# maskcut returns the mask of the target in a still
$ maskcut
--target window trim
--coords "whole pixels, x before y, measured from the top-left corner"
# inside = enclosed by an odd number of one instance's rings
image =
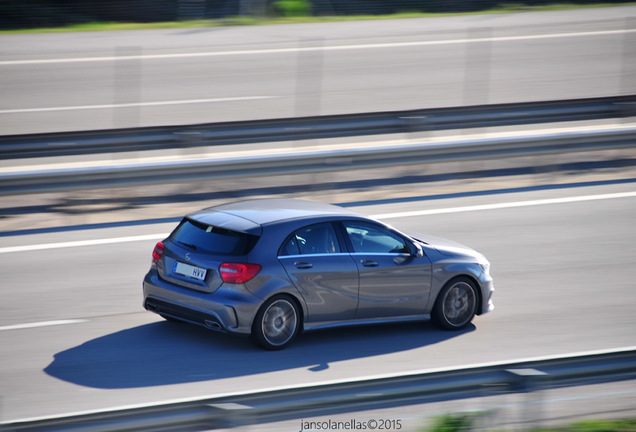
[[[346,256],[348,257],[352,255],[348,252],[334,252],[336,253],[308,254],[285,255],[278,255],[277,257],[278,259],[282,259],[295,258],[295,259],[302,258],[314,258],[325,257]]]

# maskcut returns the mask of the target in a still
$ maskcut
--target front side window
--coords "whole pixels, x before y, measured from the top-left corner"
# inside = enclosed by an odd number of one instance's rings
[[[410,253],[410,250],[405,240],[400,236],[381,226],[363,222],[349,221],[344,223],[347,233],[356,253]]]
[[[334,229],[331,223],[323,223],[303,228],[297,231],[287,238],[281,247],[279,255],[284,256],[288,255],[311,254],[327,254],[340,252],[336,234]]]

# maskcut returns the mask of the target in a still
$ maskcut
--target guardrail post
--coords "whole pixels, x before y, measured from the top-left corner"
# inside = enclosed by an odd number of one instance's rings
[[[512,375],[512,379],[511,383],[512,390],[525,395],[521,404],[521,417],[518,422],[522,425],[521,430],[538,429],[542,419],[542,407],[543,403],[541,389],[542,391],[542,380],[549,375],[545,372],[532,368],[522,368],[520,369],[507,369],[506,372]]]
[[[636,117],[636,102],[625,102],[617,104],[619,115],[623,119],[623,123],[629,123],[632,121],[632,117]]]
[[[431,129],[431,121],[428,116],[421,115],[423,116],[411,116],[399,117],[404,122],[405,128],[409,137],[414,138],[422,138],[428,135],[428,134]]]
[[[118,60],[114,62],[114,105],[112,109],[113,123],[113,128],[125,128],[138,127],[140,123],[140,109],[139,105],[141,98],[141,84],[142,80],[141,73],[141,58],[142,50],[140,46],[116,47],[116,56]]]
[[[195,154],[199,152],[201,147],[203,147],[203,143],[204,139],[200,131],[177,131],[173,133],[180,148],[180,151],[182,155],[186,156],[190,154]]]
[[[627,31],[624,34],[623,38],[622,59],[620,75],[619,91],[623,94],[633,94],[636,89],[635,83],[636,81],[636,33]],[[636,18],[628,18],[625,21],[624,29],[629,30],[636,28]]]
[[[253,408],[246,405],[235,403],[220,403],[216,404],[211,404],[207,406],[215,411],[214,418],[217,419],[213,422],[215,428],[232,428],[249,424],[255,423],[254,415],[252,414]]]
[[[490,95],[491,71],[492,43],[492,28],[473,28],[468,31],[467,37],[469,40],[466,44],[465,75],[464,78],[464,91],[463,95],[464,105],[483,104],[487,103]]]
[[[321,102],[323,71],[323,54],[324,40],[320,38],[314,39],[302,39],[298,42],[300,48],[297,57],[296,80],[295,96],[296,100],[295,112],[297,117],[318,116],[321,110]]]
[[[479,411],[484,414],[478,417],[478,421],[473,427],[473,431],[478,432],[486,432],[500,430],[508,423],[508,411],[507,409],[510,390],[510,384],[503,379],[501,382],[495,382],[482,385],[480,395],[480,406]]]

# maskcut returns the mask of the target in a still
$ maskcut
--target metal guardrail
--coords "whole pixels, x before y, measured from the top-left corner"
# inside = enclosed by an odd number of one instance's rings
[[[6,432],[102,432],[207,430],[296,418],[322,415],[335,411],[370,409],[390,403],[408,404],[421,403],[438,398],[484,396],[495,387],[498,394],[523,392],[560,386],[580,385],[593,382],[636,378],[636,346],[620,350],[586,353],[565,357],[549,357],[505,363],[497,363],[384,376],[350,381],[344,381],[195,399],[109,411],[93,412],[74,415],[0,423],[0,430]]]
[[[129,129],[22,135],[0,136],[0,158],[5,159],[148,150],[277,141],[403,133],[438,130],[588,120],[636,116],[636,95],[524,103],[502,104],[359,114],[216,123],[199,125],[137,128]]]
[[[50,168],[0,171],[0,195],[58,191],[206,180],[207,179],[233,178],[282,174],[314,173],[396,165],[487,159],[528,155],[541,155],[580,151],[632,148],[636,145],[636,126],[627,126],[589,131],[539,133],[531,135],[419,143],[406,143],[359,147],[343,146],[335,150],[331,147],[312,149],[295,148],[283,153],[265,151],[222,157],[216,156],[166,161],[144,161],[136,163],[113,162],[96,164],[92,166]]]

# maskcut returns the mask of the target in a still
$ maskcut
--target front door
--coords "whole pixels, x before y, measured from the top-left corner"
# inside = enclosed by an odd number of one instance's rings
[[[353,249],[351,256],[359,270],[359,300],[355,319],[393,318],[423,315],[429,299],[432,272],[430,260],[426,256],[418,257],[413,255],[407,240],[395,232],[383,226],[361,221],[345,221],[344,226]]]

